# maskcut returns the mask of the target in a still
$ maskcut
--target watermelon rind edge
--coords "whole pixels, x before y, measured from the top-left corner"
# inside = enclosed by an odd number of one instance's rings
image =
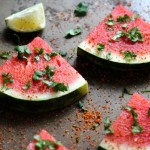
[[[150,59],[148,60],[147,58],[147,62],[137,62],[139,61],[133,63],[117,62],[109,60],[106,59],[98,56],[93,53],[88,52],[86,51],[86,47],[88,47],[90,51],[91,50],[92,50],[91,46],[87,44],[87,41],[82,41],[84,42],[80,43],[77,49],[77,56],[81,57],[86,60],[88,60],[94,64],[106,67],[106,68],[110,68],[112,69],[124,71],[135,70],[144,70],[148,68],[149,66],[150,68]],[[117,57],[116,55],[115,57]],[[118,57],[120,57],[119,55]]]
[[[84,82],[78,87],[66,94],[62,95],[59,97],[55,97],[42,100],[29,100],[21,99],[16,97],[12,97],[11,95],[6,94],[6,93],[1,91],[0,94],[0,104],[5,107],[16,110],[24,112],[35,113],[37,113],[51,111],[61,108],[62,108],[71,104],[75,102],[84,96],[88,93],[88,84],[86,80],[84,80]]]
[[[100,144],[98,148],[98,150],[150,150],[150,146],[146,145],[148,146],[131,146],[127,144],[120,144],[114,141],[110,141],[107,137],[105,137]]]

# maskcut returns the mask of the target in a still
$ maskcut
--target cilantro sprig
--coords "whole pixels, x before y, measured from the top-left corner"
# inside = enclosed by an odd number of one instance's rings
[[[3,59],[7,60],[11,55],[11,53],[9,52],[4,52],[0,53],[0,58]]]
[[[141,42],[145,41],[144,40],[143,34],[142,34],[138,28],[139,27],[135,27],[131,28],[129,31],[125,32],[127,31],[120,31],[122,30],[117,31],[116,36],[115,34],[112,38],[115,42],[118,38],[122,37],[126,37],[132,41],[133,42],[139,42],[137,41]]]
[[[24,85],[23,89],[25,90],[29,89],[31,85],[30,81],[29,81]]]
[[[112,26],[116,23],[115,22],[113,18],[112,15],[110,15],[105,23],[106,24],[110,26]]]
[[[111,129],[111,122],[107,116],[104,121],[104,130],[106,134],[110,134],[114,133],[113,129]]]
[[[46,66],[46,67],[45,69],[41,71],[37,70],[34,71],[33,78],[32,76],[33,81],[41,81],[48,86],[47,87],[47,88],[52,87],[55,92],[61,91],[63,92],[68,90],[68,85],[67,87],[64,83],[56,82],[52,80],[52,76],[54,75],[54,70],[55,68],[50,66]]]
[[[2,89],[5,88],[7,89],[7,84],[9,83],[13,83],[13,78],[11,73],[7,73],[3,72],[2,75],[3,85]]]
[[[117,18],[117,22],[127,22],[131,21],[131,19],[126,13],[124,16],[120,16]]]
[[[65,37],[68,38],[70,38],[79,34],[81,34],[82,30],[80,27],[79,27],[72,29],[68,31]]]
[[[29,48],[25,45],[21,46],[17,46],[13,49],[17,51],[18,55],[17,57],[20,59],[24,59],[27,60],[27,56],[31,54],[31,52]]]
[[[139,133],[143,131],[143,129],[139,124],[137,119],[138,115],[134,110],[132,107],[128,106],[123,106],[122,108],[130,112],[131,112],[131,113],[133,117],[133,122],[132,129],[131,130],[133,134],[135,134]]]
[[[105,45],[101,43],[98,43],[97,46],[97,50],[99,51],[103,51],[105,49]]]
[[[122,53],[124,57],[124,59],[128,62],[136,58],[137,56],[134,52],[128,51],[122,51]]]
[[[81,108],[82,111],[88,111],[86,107],[85,107],[81,101],[78,102],[78,107]]]
[[[61,145],[62,145],[61,142],[57,141],[52,141],[40,139],[42,138],[38,135],[35,135],[34,138],[36,140],[35,145],[36,148],[38,148],[38,150],[46,150],[44,149],[56,150],[60,144]]]
[[[84,2],[82,2],[77,5],[75,10],[74,11],[75,16],[81,17],[86,15],[87,13],[88,8],[88,4]]]

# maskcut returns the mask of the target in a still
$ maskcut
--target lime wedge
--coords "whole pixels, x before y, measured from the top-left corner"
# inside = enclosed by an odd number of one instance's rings
[[[38,31],[44,29],[44,28],[46,24],[45,19],[45,15],[43,5],[44,4],[41,3],[37,4],[31,7],[25,9],[6,18],[5,19],[6,25],[8,28],[17,32],[33,32]]]

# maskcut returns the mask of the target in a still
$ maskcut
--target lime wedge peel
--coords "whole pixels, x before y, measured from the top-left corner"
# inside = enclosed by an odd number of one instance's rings
[[[40,4],[37,4],[31,7],[25,9],[6,18],[5,19],[6,25],[8,28],[17,32],[33,32],[38,31],[44,29],[46,24],[45,17],[44,8],[42,3],[38,3]]]

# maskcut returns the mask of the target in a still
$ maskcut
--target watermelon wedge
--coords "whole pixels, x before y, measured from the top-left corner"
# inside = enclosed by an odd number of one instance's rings
[[[61,142],[56,141],[56,139],[52,136],[45,130],[41,130],[39,135],[34,136],[34,140],[28,145],[26,150],[51,150],[53,147],[53,150],[68,150],[66,147],[61,144]]]
[[[112,124],[111,126],[111,130],[113,130],[113,131],[112,135],[111,133],[106,135],[99,146],[99,149],[116,150],[149,150],[150,148],[150,101],[147,100],[137,93],[134,93],[130,100],[127,104],[128,105],[124,107],[122,112]]]
[[[111,13],[110,15],[109,15],[97,25],[85,39],[84,41],[79,44],[77,54],[82,57],[91,61],[94,63],[106,66],[107,67],[114,68],[122,70],[137,69],[142,69],[149,66],[150,60],[150,41],[149,43],[150,35],[150,24],[146,22],[137,15],[128,10],[124,7],[122,5],[118,5]]]
[[[5,63],[0,66],[0,103],[10,108],[22,111],[29,112],[41,112],[45,111],[54,110],[68,105],[74,102],[83,96],[88,93],[88,85],[86,80],[69,64],[60,55],[56,54],[48,44],[43,40],[39,36],[32,41],[32,42],[27,45],[21,46],[17,46],[16,49],[19,55],[14,55],[11,59],[6,61]]]

